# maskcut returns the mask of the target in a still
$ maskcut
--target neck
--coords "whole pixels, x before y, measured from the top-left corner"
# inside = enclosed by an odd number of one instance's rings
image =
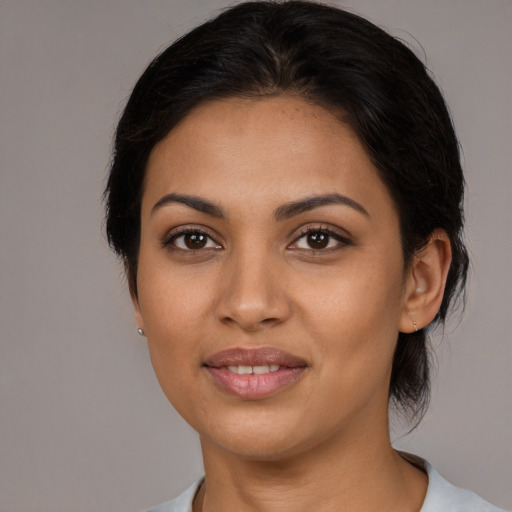
[[[376,435],[375,431],[350,436],[346,434],[336,439],[272,459],[245,457],[229,452],[205,439],[201,438],[206,479],[194,505],[194,512],[211,512],[221,510],[225,512],[275,512],[303,512],[314,510],[320,512],[416,512],[421,509],[427,486],[427,478],[425,474],[401,458],[391,447],[387,426],[382,435]]]

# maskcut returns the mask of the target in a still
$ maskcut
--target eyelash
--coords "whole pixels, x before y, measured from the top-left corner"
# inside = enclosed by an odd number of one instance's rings
[[[352,241],[333,230],[323,226],[322,227],[314,226],[307,226],[302,229],[299,235],[289,247],[293,250],[300,250],[312,252],[316,254],[329,252],[338,250],[345,246],[353,245]],[[317,249],[312,247],[306,248],[293,248],[292,246],[297,244],[301,240],[311,235],[323,235],[328,237],[328,245],[333,238],[338,243],[333,247],[328,247]]]
[[[183,228],[178,231],[172,232],[166,236],[162,242],[162,246],[167,249],[192,254],[209,249],[218,249],[222,247],[209,232],[204,229],[189,227],[191,228]],[[207,237],[207,243],[212,242],[216,245],[216,247],[212,247],[193,249],[189,248],[187,249],[176,246],[176,242],[179,238],[187,236],[185,235],[195,235]]]
[[[353,244],[348,238],[341,235],[337,232],[326,227],[311,226],[307,226],[301,230],[299,234],[287,248],[291,250],[297,250],[315,253],[324,253],[338,250],[343,247],[353,245]],[[180,251],[184,253],[192,254],[211,249],[217,250],[223,248],[208,231],[204,229],[190,227],[181,229],[178,231],[172,232],[166,236],[162,242],[163,247],[173,251]],[[214,242],[215,247],[201,247],[196,249],[179,247],[175,244],[177,240],[188,235],[204,236],[208,239],[206,243]],[[327,237],[327,247],[315,248],[311,247],[307,248],[293,247],[300,241],[311,235],[323,235]],[[330,238],[336,240],[337,244],[333,247],[328,247],[331,242]]]

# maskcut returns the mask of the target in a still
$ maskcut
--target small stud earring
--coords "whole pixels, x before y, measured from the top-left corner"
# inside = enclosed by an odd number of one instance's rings
[[[145,336],[145,333],[143,329],[142,328],[138,328],[137,331],[140,337],[141,336]]]
[[[408,315],[413,325],[415,332],[419,331],[418,330],[417,324],[415,320],[413,318],[409,311],[407,311],[407,315]]]

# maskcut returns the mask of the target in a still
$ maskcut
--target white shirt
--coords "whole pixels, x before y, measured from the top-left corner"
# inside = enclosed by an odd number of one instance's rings
[[[506,512],[484,501],[480,496],[468,490],[459,488],[454,486],[444,479],[440,474],[436,472],[428,462],[423,461],[423,465],[428,475],[428,487],[424,502],[420,512]],[[146,511],[147,512],[192,512],[192,502],[202,482],[202,478],[192,485],[178,497]]]

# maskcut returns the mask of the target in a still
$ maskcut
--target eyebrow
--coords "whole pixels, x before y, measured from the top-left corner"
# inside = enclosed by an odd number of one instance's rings
[[[225,218],[225,215],[222,209],[218,206],[206,200],[196,196],[173,193],[171,193],[164,196],[156,202],[151,211],[151,215],[164,206],[174,203],[179,203],[216,218]]]
[[[276,209],[274,213],[274,218],[278,221],[282,221],[322,206],[335,204],[347,206],[369,217],[369,214],[363,206],[354,200],[341,194],[334,193],[307,197],[300,200],[284,204]],[[222,208],[207,200],[196,196],[174,193],[170,193],[158,200],[152,208],[151,215],[157,210],[167,205],[174,203],[179,203],[216,218],[224,219],[226,216]]]
[[[291,202],[279,207],[275,212],[274,216],[277,221],[282,221],[297,215],[314,209],[322,206],[335,204],[347,206],[363,214],[368,217],[370,216],[366,209],[361,204],[350,198],[340,194],[335,193],[331,194],[320,195],[307,197],[295,202]]]

